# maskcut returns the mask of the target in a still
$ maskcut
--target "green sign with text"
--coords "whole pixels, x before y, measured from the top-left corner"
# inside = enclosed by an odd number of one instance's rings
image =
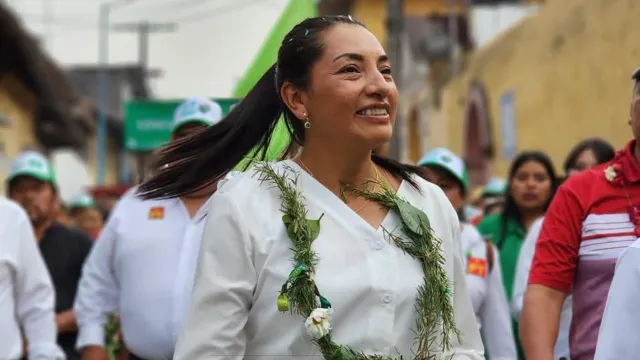
[[[127,150],[133,152],[152,151],[164,145],[170,140],[174,111],[182,100],[169,100],[165,101],[130,101],[125,104],[124,109],[124,143]],[[217,102],[222,109],[224,117],[240,99],[221,98],[214,99],[210,100]]]

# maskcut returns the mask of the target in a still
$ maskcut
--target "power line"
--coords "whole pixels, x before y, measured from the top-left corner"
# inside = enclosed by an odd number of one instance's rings
[[[234,12],[250,6],[256,5],[262,0],[245,0],[242,3],[241,0],[237,0],[233,3],[228,5],[219,6],[211,11],[204,12],[200,12],[196,14],[189,15],[181,17],[173,18],[172,21],[180,23],[186,22],[191,23],[200,22],[198,21],[206,20],[221,16],[230,14]]]
[[[43,15],[31,14],[20,14],[20,17],[31,22],[43,23],[59,29],[82,31],[93,31],[100,30],[101,26],[98,22],[85,20],[85,17],[63,17],[57,16],[48,18]],[[230,4],[219,6],[208,11],[202,11],[168,19],[170,22],[181,23],[187,22],[188,24],[211,19],[221,16],[228,15],[234,12],[259,4],[261,0],[237,0]],[[198,0],[198,4],[204,4],[205,0]],[[175,3],[172,7],[179,7]],[[71,2],[76,0],[67,0]]]

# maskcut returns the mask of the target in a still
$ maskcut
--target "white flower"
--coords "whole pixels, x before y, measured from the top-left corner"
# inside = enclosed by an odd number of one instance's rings
[[[306,320],[305,325],[307,334],[314,339],[319,339],[329,334],[331,330],[330,320],[332,309],[315,308]]]
[[[613,165],[609,165],[604,171],[605,175],[605,177],[609,182],[613,182],[615,179],[617,175],[615,168],[614,169]]]

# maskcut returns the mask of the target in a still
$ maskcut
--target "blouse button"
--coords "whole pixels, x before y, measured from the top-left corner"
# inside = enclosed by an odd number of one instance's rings
[[[371,245],[373,249],[378,250],[382,249],[382,242],[380,241],[376,241]]]
[[[387,294],[385,295],[384,295],[382,300],[383,302],[383,303],[387,304],[391,302],[391,297]]]

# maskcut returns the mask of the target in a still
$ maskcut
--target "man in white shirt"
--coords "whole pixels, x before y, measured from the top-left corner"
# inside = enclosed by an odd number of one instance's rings
[[[19,205],[0,197],[0,359],[14,360],[26,356],[30,359],[65,359],[64,354],[56,343],[56,327],[54,307],[54,291],[52,282],[40,252],[28,217]]]
[[[124,340],[133,360],[140,359],[160,360],[172,358],[176,340],[188,308],[203,227],[208,208],[207,201],[215,190],[213,186],[179,199],[141,200],[135,194],[137,188],[130,189],[119,201],[97,240],[85,266],[75,304],[80,330],[77,347],[82,350],[84,360],[107,360],[104,329],[109,314],[118,312]],[[222,110],[218,104],[205,98],[195,97],[184,101],[175,111],[172,139],[182,138],[203,130],[221,120]]]

